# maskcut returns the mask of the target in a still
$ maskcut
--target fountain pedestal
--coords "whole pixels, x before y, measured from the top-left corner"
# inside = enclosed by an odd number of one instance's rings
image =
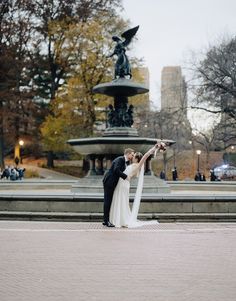
[[[126,127],[108,127],[103,134],[103,137],[137,137],[139,136],[137,130],[138,129]]]
[[[149,91],[147,87],[141,84],[134,82],[129,79],[123,78],[119,78],[111,82],[100,84],[93,88],[93,92],[113,97],[113,105],[111,104],[109,105],[108,120],[108,126],[104,132],[103,136],[107,137],[111,136],[114,137],[118,136],[133,137],[137,137],[138,133],[136,129],[132,128],[133,122],[133,106],[128,104],[128,97],[134,96],[140,94],[146,93]]]

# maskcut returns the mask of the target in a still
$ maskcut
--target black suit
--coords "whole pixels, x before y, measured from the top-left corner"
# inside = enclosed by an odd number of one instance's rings
[[[113,196],[114,191],[120,177],[125,180],[128,176],[122,172],[126,169],[125,157],[124,156],[120,156],[115,159],[112,163],[111,167],[107,173],[105,175],[103,179],[104,193],[104,222],[110,221],[109,220],[109,214]]]

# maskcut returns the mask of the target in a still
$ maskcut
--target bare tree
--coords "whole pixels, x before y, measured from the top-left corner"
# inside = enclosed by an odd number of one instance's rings
[[[236,140],[236,95],[236,37],[224,39],[217,45],[210,48],[205,55],[205,57],[193,66],[195,73],[197,84],[194,90],[195,96],[195,104],[191,108],[198,108],[214,114],[222,114],[221,123],[218,127],[219,135],[224,141],[224,148],[226,148],[230,145],[235,144]],[[225,119],[227,119],[227,124],[226,126]]]
[[[201,148],[205,151],[206,157],[206,167],[204,168],[210,169],[211,167],[209,161],[210,163],[210,152],[214,150],[216,146],[216,137],[217,133],[213,127],[211,130],[210,128],[207,132],[203,132],[195,129],[194,131],[195,131],[194,139],[195,147],[197,147],[197,145],[201,145]]]

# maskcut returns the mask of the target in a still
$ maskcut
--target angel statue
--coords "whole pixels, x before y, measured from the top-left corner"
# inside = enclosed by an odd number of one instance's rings
[[[114,79],[121,78],[125,78],[125,76],[130,76],[128,77],[132,78],[131,69],[128,58],[126,55],[126,45],[127,47],[138,30],[139,26],[130,29],[121,34],[121,37],[125,40],[123,40],[117,36],[113,36],[112,39],[117,43],[115,47],[114,52],[108,57],[111,57],[115,55],[117,55],[117,60],[115,66],[115,74]]]

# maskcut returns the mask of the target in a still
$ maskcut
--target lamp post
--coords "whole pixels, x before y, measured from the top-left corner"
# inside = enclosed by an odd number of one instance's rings
[[[173,147],[173,156],[174,170],[176,167],[176,153],[178,154],[179,149],[178,148],[179,139],[178,136],[178,130],[179,122],[175,121],[173,122],[174,128],[174,136],[175,134],[174,140],[176,140],[176,144]]]
[[[196,152],[198,157],[196,158],[198,158],[197,161],[197,170],[199,173],[200,167],[200,160],[201,150],[197,150]]]
[[[20,152],[20,146],[21,148],[24,144],[24,142],[21,138],[20,141],[19,139],[15,146],[14,157],[14,159],[17,166],[20,161],[22,164],[22,160]]]
[[[176,151],[174,146],[173,148],[173,163],[174,167],[173,165],[174,169],[176,166]]]
[[[20,141],[19,139],[19,143],[20,147],[23,147],[24,143],[25,142],[21,139]],[[20,148],[19,150],[20,157],[19,160],[20,158],[20,163],[22,163],[22,158]]]
[[[195,170],[195,153],[194,146],[194,142],[193,140],[189,140],[189,144],[191,149],[191,169],[192,175],[194,178]]]

